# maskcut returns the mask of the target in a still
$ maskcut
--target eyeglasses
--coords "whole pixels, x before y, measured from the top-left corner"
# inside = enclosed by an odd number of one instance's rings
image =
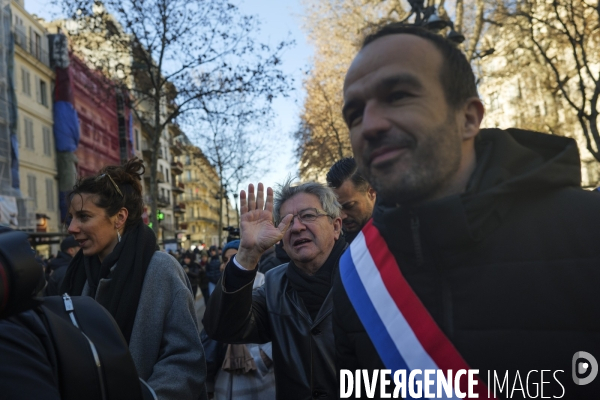
[[[105,174],[100,175],[94,180],[97,182],[101,180],[102,178],[107,177],[109,178],[115,189],[121,197],[124,197],[123,193],[121,191],[118,186],[110,175],[105,173]]]
[[[330,215],[324,211],[319,210],[315,208],[309,208],[302,210],[293,216],[291,221],[290,226],[294,224],[294,219],[297,217],[302,224],[315,222],[318,218],[322,216],[326,216],[330,217]]]

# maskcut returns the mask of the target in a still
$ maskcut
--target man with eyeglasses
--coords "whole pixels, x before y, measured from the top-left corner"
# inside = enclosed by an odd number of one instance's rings
[[[240,193],[241,211],[241,239],[238,253],[228,262],[221,280],[212,295],[203,320],[204,327],[211,338],[227,343],[263,343],[272,341],[273,361],[275,368],[277,399],[337,399],[337,393],[332,324],[332,302],[330,290],[338,269],[338,261],[347,245],[341,234],[340,206],[332,189],[318,183],[308,183],[293,187],[289,181],[282,185],[274,197],[272,188],[266,188],[266,202],[264,186],[259,182],[256,195],[253,184]],[[260,255],[281,239],[291,261],[267,272],[264,286],[251,291]]]

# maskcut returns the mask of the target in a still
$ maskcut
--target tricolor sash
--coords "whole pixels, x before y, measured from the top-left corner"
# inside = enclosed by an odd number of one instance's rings
[[[445,373],[449,371],[468,370],[469,366],[436,323],[404,277],[385,241],[371,219],[341,257],[339,266],[341,279],[349,299],[386,368],[392,371],[405,370],[407,375],[413,370],[441,370]],[[487,386],[477,378],[477,384],[474,388],[480,399],[488,399]],[[460,381],[460,392],[467,393],[467,380],[464,375]],[[423,380],[423,374],[418,374],[417,379]],[[454,388],[454,396],[449,398],[459,398]]]

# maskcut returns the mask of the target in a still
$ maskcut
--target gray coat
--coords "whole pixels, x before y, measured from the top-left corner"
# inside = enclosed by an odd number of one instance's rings
[[[201,344],[190,284],[182,267],[172,256],[162,252],[155,252],[148,267],[144,281],[130,342],[129,348],[140,378],[144,379],[156,393],[160,400],[188,400],[207,399],[205,386],[206,368],[203,349]],[[102,279],[99,283],[96,295],[97,300],[102,296],[109,279]],[[82,294],[90,294],[87,282]]]

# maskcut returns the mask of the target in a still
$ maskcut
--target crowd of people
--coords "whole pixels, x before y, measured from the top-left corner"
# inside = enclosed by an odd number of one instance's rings
[[[90,296],[110,312],[125,340],[140,378],[150,386],[158,399],[293,399],[380,398],[418,396],[417,389],[432,393],[450,390],[449,398],[530,398],[534,388],[546,398],[593,399],[600,390],[596,357],[600,357],[600,305],[596,291],[600,283],[600,193],[580,189],[580,161],[574,139],[517,129],[481,129],[484,107],[478,96],[475,75],[463,53],[443,37],[417,27],[393,23],[365,38],[345,77],[343,113],[354,155],[332,164],[326,183],[286,181],[274,189],[260,183],[240,192],[240,239],[204,250],[185,250],[174,256],[158,250],[155,234],[140,220],[143,207],[140,181],[144,168],[139,159],[102,169],[97,175],[79,180],[70,196],[68,234],[51,264],[45,295]],[[18,368],[18,359],[2,360],[0,391],[19,397],[15,382],[25,382],[24,375],[37,373]],[[200,330],[194,307],[199,288],[206,305]],[[32,342],[4,336],[0,324],[0,353],[8,341],[28,349]],[[426,370],[442,371],[451,389],[424,377]],[[49,363],[44,376],[51,383],[54,378]],[[530,379],[531,371],[541,371],[541,378]]]

